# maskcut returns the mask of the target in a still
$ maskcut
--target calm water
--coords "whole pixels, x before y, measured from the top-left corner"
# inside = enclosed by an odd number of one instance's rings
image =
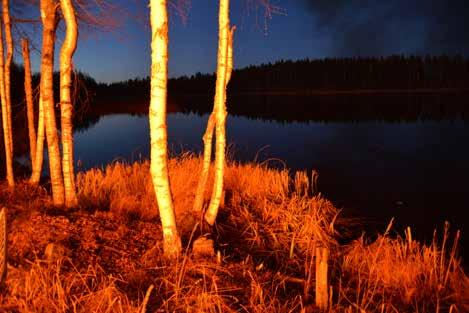
[[[237,160],[246,161],[256,160],[269,162],[273,166],[280,166],[284,163],[293,170],[304,169],[315,169],[320,173],[319,190],[347,214],[366,218],[367,222],[382,230],[392,217],[396,218],[398,230],[410,224],[414,232],[422,239],[429,239],[435,227],[441,229],[445,220],[450,222],[453,230],[461,229],[463,233],[463,249],[467,251],[469,196],[469,123],[457,117],[449,119],[396,122],[375,121],[335,122],[316,121],[302,122],[279,122],[235,116],[229,116],[227,122],[227,134],[232,156]],[[118,159],[132,161],[149,157],[149,132],[148,117],[119,114],[103,116],[92,126],[75,134],[75,153],[81,169],[104,165]],[[174,113],[168,115],[168,132],[171,151],[176,154],[185,151],[201,152],[202,139],[208,115]]]

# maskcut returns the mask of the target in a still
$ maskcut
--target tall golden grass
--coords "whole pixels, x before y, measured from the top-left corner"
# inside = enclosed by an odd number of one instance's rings
[[[138,305],[133,305],[126,295],[117,289],[115,285],[117,279],[106,275],[99,265],[90,266],[86,271],[79,272],[68,259],[63,258],[51,263],[38,260],[30,265],[27,269],[10,267],[8,275],[7,285],[7,293],[2,295],[0,299],[2,312],[29,312],[33,313],[42,312],[95,312],[99,313],[110,312],[142,312]],[[68,270],[64,269],[67,265]]]
[[[459,232],[455,234],[452,243],[448,224],[446,222],[440,243],[436,231],[431,244],[422,244],[412,238],[411,229],[407,228],[404,237],[391,238],[388,234],[391,224],[386,232],[371,243],[367,243],[363,237],[353,243],[345,255],[340,266],[344,276],[348,279],[347,283],[341,291],[345,303],[351,299],[353,305],[358,311],[371,312],[394,312],[398,309],[411,312],[463,312],[468,309],[469,299],[466,291],[469,286],[469,282],[461,267],[457,252]]]
[[[136,215],[137,217],[151,220],[158,216],[158,211],[149,170],[149,161],[143,161],[130,164],[115,162],[102,169],[95,168],[85,172],[78,173],[77,178],[78,195],[80,199],[80,204],[86,208],[92,208],[107,209],[120,215]],[[188,154],[170,160],[168,166],[170,175],[171,189],[177,213],[187,212],[193,200],[194,190],[197,183],[199,166],[198,159]]]
[[[314,312],[315,256],[316,247],[327,247],[330,252],[330,277],[331,295],[330,312],[467,312],[469,282],[462,269],[457,254],[457,238],[449,244],[449,229],[445,228],[442,241],[424,245],[413,239],[409,230],[404,238],[389,236],[389,230],[373,242],[363,237],[346,246],[338,244],[337,239],[340,235],[336,230],[338,211],[330,202],[320,196],[312,196],[307,175],[304,171],[291,176],[288,170],[271,169],[264,165],[228,162],[225,176],[225,200],[212,235],[219,258],[195,257],[190,250],[191,235],[199,220],[191,212],[201,161],[197,156],[187,154],[169,161],[170,180],[180,231],[188,233],[185,252],[181,258],[171,263],[161,257],[161,244],[154,243],[155,248],[140,256],[120,252],[121,261],[130,272],[113,274],[98,263],[83,267],[83,260],[70,261],[66,255],[55,263],[42,261],[43,255],[28,244],[17,244],[9,246],[29,251],[14,251],[13,255],[33,258],[10,266],[5,289],[1,294],[0,311],[13,312],[262,312]],[[79,214],[79,218],[71,216],[51,216],[41,219],[35,219],[35,223],[58,223],[65,219],[70,226],[78,219],[82,226],[88,214],[93,221],[91,229],[98,227],[111,227],[122,230],[112,236],[113,242],[120,241],[131,250],[133,242],[128,235],[125,219],[146,220],[145,233],[159,225],[148,161],[131,164],[115,163],[102,169],[95,169],[78,174],[77,183],[80,205],[87,210],[62,214]],[[20,195],[12,196],[6,188],[0,188],[0,199],[13,203],[15,208],[27,207],[32,198],[26,197],[22,204]],[[13,225],[17,228],[26,227],[27,220],[12,212]],[[79,246],[97,249],[110,243],[93,242],[93,246],[80,242]],[[113,226],[97,223],[102,218],[116,219]],[[74,240],[86,241],[88,236],[74,235]],[[44,193],[40,191],[37,195],[46,204]],[[43,232],[47,229],[47,225],[36,225]],[[211,191],[209,187],[205,196],[208,202]],[[48,212],[39,209],[34,216]],[[22,238],[18,231],[13,238]],[[129,227],[141,227],[132,222]],[[214,181],[210,175],[208,186]],[[69,231],[78,229],[78,224]]]

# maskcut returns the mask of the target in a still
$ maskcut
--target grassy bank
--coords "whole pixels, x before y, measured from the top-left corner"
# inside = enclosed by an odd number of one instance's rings
[[[7,280],[0,295],[0,312],[146,312],[220,312],[315,312],[315,252],[317,247],[327,247],[329,251],[330,312],[467,312],[469,308],[469,281],[461,268],[457,254],[457,236],[448,229],[435,237],[434,243],[426,246],[414,240],[410,230],[401,237],[393,234],[391,227],[373,241],[364,236],[345,244],[338,244],[347,228],[347,221],[341,219],[339,212],[330,202],[319,196],[311,196],[307,179],[300,173],[292,180],[287,170],[274,170],[261,165],[231,163],[227,166],[225,201],[216,226],[212,229],[200,228],[198,217],[190,214],[200,166],[200,159],[187,155],[171,160],[169,166],[172,191],[176,208],[177,222],[187,249],[178,261],[169,262],[162,257],[161,231],[147,162],[130,164],[115,163],[103,169],[94,169],[77,175],[80,209],[65,211],[52,207],[46,189],[20,184],[13,193],[4,186],[0,188],[0,202],[8,208],[9,233],[8,244],[9,263]],[[209,231],[219,254],[214,256],[196,256],[190,251],[193,240]]]

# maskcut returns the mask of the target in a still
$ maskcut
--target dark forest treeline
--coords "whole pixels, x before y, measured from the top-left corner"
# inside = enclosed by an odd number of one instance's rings
[[[433,90],[437,92],[444,90],[469,90],[469,60],[458,56],[421,57],[417,56],[391,56],[375,58],[353,58],[288,61],[282,60],[278,62],[246,67],[234,71],[229,87],[229,92],[233,95],[247,93],[294,93],[305,94],[324,91],[331,92],[368,90],[372,91],[411,90]],[[86,74],[78,72],[74,75],[73,92],[75,101],[76,123],[84,116],[109,112],[126,112],[135,108],[131,113],[146,113],[149,97],[149,78],[139,78],[113,83],[101,83]],[[185,76],[169,80],[168,85],[170,100],[175,97],[195,94],[212,96],[215,88],[215,74],[197,74],[190,76]],[[13,112],[24,111],[24,72],[22,66],[12,64],[12,90]],[[211,109],[205,107],[210,101],[203,105],[195,103],[199,101],[178,101],[178,109],[182,110],[203,111]],[[54,82],[56,101],[59,93],[59,73],[55,73]],[[37,87],[39,83],[39,75],[33,75],[33,85]],[[255,104],[257,113],[261,106]]]
[[[229,92],[233,94],[254,93],[298,93],[307,94],[348,91],[422,91],[463,90],[469,89],[469,60],[459,56],[400,56],[396,55],[387,57],[307,59],[295,61],[287,60],[281,60],[277,62],[250,66],[245,68],[234,70],[229,86]],[[94,96],[94,102],[102,103],[112,100],[123,102],[147,101],[149,97],[150,77],[129,79],[125,81],[110,83],[99,83],[87,75],[80,74],[84,79],[89,94]],[[169,95],[200,94],[214,94],[216,74],[197,73],[193,75],[169,79],[168,86]]]
[[[250,66],[245,68],[234,70],[228,89],[232,94],[253,93],[300,93],[305,94],[319,92],[361,91],[418,90],[469,90],[469,60],[460,56],[400,56],[396,55],[387,57],[307,59],[295,61],[287,60],[281,60],[277,62]],[[87,74],[77,73],[75,77],[74,90],[79,103],[83,102],[103,104],[111,101],[116,102],[146,102],[149,98],[150,77],[130,79],[125,81],[112,83],[102,83],[98,82]],[[216,74],[198,74],[170,79],[168,83],[168,90],[170,95],[198,94],[214,94]],[[24,99],[23,82],[23,67],[13,64],[12,72],[13,90],[13,98],[16,104]],[[57,82],[54,86],[58,93],[59,74],[55,73],[54,78]],[[34,75],[33,80],[36,86],[39,82],[39,75]]]
[[[389,56],[391,57],[349,58],[332,58],[312,60],[286,61],[282,60],[277,62],[251,66],[234,71],[229,87],[231,92],[237,93],[301,92],[305,93],[319,91],[338,90],[404,90],[427,89],[469,89],[469,60],[459,56],[422,57],[418,56]],[[212,92],[216,80],[214,74],[204,74],[198,73],[189,77],[180,77],[169,81],[169,93],[188,94],[196,94]]]

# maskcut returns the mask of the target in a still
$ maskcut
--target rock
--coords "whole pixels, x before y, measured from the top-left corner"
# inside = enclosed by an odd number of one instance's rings
[[[69,256],[70,252],[70,250],[58,243],[49,243],[46,247],[44,252],[44,256],[47,261],[50,262],[55,262],[63,258],[64,257]]]
[[[209,239],[205,237],[200,237],[194,241],[192,251],[194,256],[199,257],[211,257],[215,256],[214,245],[213,239]]]

